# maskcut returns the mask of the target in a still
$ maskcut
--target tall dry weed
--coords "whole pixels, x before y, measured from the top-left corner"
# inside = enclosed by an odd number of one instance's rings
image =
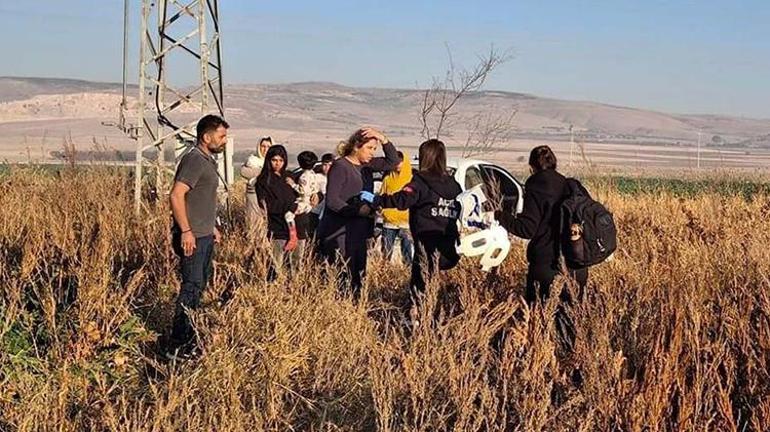
[[[227,218],[229,228],[217,252],[215,277],[194,320],[204,353],[198,360],[168,364],[157,355],[169,322],[178,283],[175,258],[170,254],[166,203],[148,203],[140,219],[133,215],[131,181],[125,174],[98,168],[64,169],[53,175],[15,167],[0,182],[0,430],[237,431],[249,430],[381,431],[681,430],[767,430],[770,420],[770,284],[768,197],[760,195],[750,202],[709,193],[682,200],[666,194],[627,196],[602,187],[594,191],[614,211],[620,231],[620,247],[615,260],[592,269],[589,286],[568,311],[578,334],[572,352],[565,350],[553,321],[560,302],[555,298],[530,310],[520,298],[526,265],[522,245],[517,244],[503,267],[484,275],[471,261],[431,282],[418,312],[419,327],[404,326],[408,270],[373,259],[363,300],[357,304],[337,293],[335,269],[308,262],[297,271],[266,284],[268,253],[259,237],[248,238],[239,189]],[[222,293],[234,294],[225,306],[217,302]]]

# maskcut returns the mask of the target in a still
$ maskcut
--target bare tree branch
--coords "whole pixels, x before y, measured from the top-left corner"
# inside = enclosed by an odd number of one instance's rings
[[[459,68],[454,61],[450,47],[447,44],[448,68],[442,80],[434,77],[431,87],[424,91],[420,112],[421,132],[424,139],[439,138],[459,122],[468,123],[469,134],[465,144],[464,155],[467,151],[472,154],[488,151],[496,144],[510,137],[511,124],[516,112],[499,115],[490,112],[488,115],[478,114],[467,119],[459,118],[455,110],[458,103],[467,94],[479,91],[487,80],[491,72],[511,58],[509,52],[502,52],[491,46],[489,52],[478,56],[478,63],[471,69]]]
[[[463,147],[463,152],[462,156],[467,158],[472,156],[492,152],[498,144],[503,143],[509,139],[513,132],[513,120],[518,111],[514,110],[511,112],[500,112],[493,109],[489,111],[476,114],[470,123],[467,136],[466,141]]]
[[[435,100],[431,98],[431,89],[429,89],[424,92],[420,117],[422,125],[422,136],[426,138],[430,137],[430,128],[428,120],[430,114],[436,106]]]

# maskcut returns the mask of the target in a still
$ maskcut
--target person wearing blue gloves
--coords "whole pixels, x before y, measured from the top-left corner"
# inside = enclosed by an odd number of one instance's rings
[[[373,172],[393,171],[399,163],[397,149],[382,132],[373,128],[366,127],[356,131],[340,147],[340,158],[334,161],[328,173],[324,215],[320,222],[317,233],[323,256],[332,263],[341,257],[346,264],[346,271],[343,275],[342,288],[349,288],[355,299],[359,297],[366,268],[368,239],[373,236],[374,228],[373,194],[374,190]],[[382,146],[384,157],[375,157],[378,145]]]

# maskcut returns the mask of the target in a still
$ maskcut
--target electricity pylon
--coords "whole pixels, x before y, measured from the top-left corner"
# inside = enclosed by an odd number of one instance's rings
[[[199,116],[211,113],[224,117],[222,62],[218,0],[187,0],[184,4],[178,0],[141,0],[138,90],[138,104],[135,125],[129,125],[126,120],[128,109],[126,101],[126,87],[130,0],[124,0],[124,8],[123,95],[119,118],[119,128],[136,140],[136,151],[134,187],[136,212],[140,211],[143,174],[148,167],[156,168],[156,187],[159,193],[164,191],[164,173],[173,169],[165,163],[164,149],[173,148],[177,161],[196,141],[195,127]],[[232,142],[229,142],[225,152],[219,156],[219,172],[223,185],[232,183]],[[192,85],[181,86],[177,83],[189,74],[189,64],[196,64],[197,78]],[[145,154],[155,149],[153,156]]]

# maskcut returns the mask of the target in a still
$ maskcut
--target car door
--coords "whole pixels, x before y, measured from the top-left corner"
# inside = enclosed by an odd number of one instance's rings
[[[462,180],[463,190],[468,190],[480,184],[484,183],[484,179],[482,175],[481,168],[476,166],[469,166],[465,171],[465,178]]]
[[[480,173],[485,185],[485,192],[490,200],[498,204],[502,211],[514,214],[521,212],[521,188],[510,174],[504,168],[490,164],[485,164],[480,166]]]

